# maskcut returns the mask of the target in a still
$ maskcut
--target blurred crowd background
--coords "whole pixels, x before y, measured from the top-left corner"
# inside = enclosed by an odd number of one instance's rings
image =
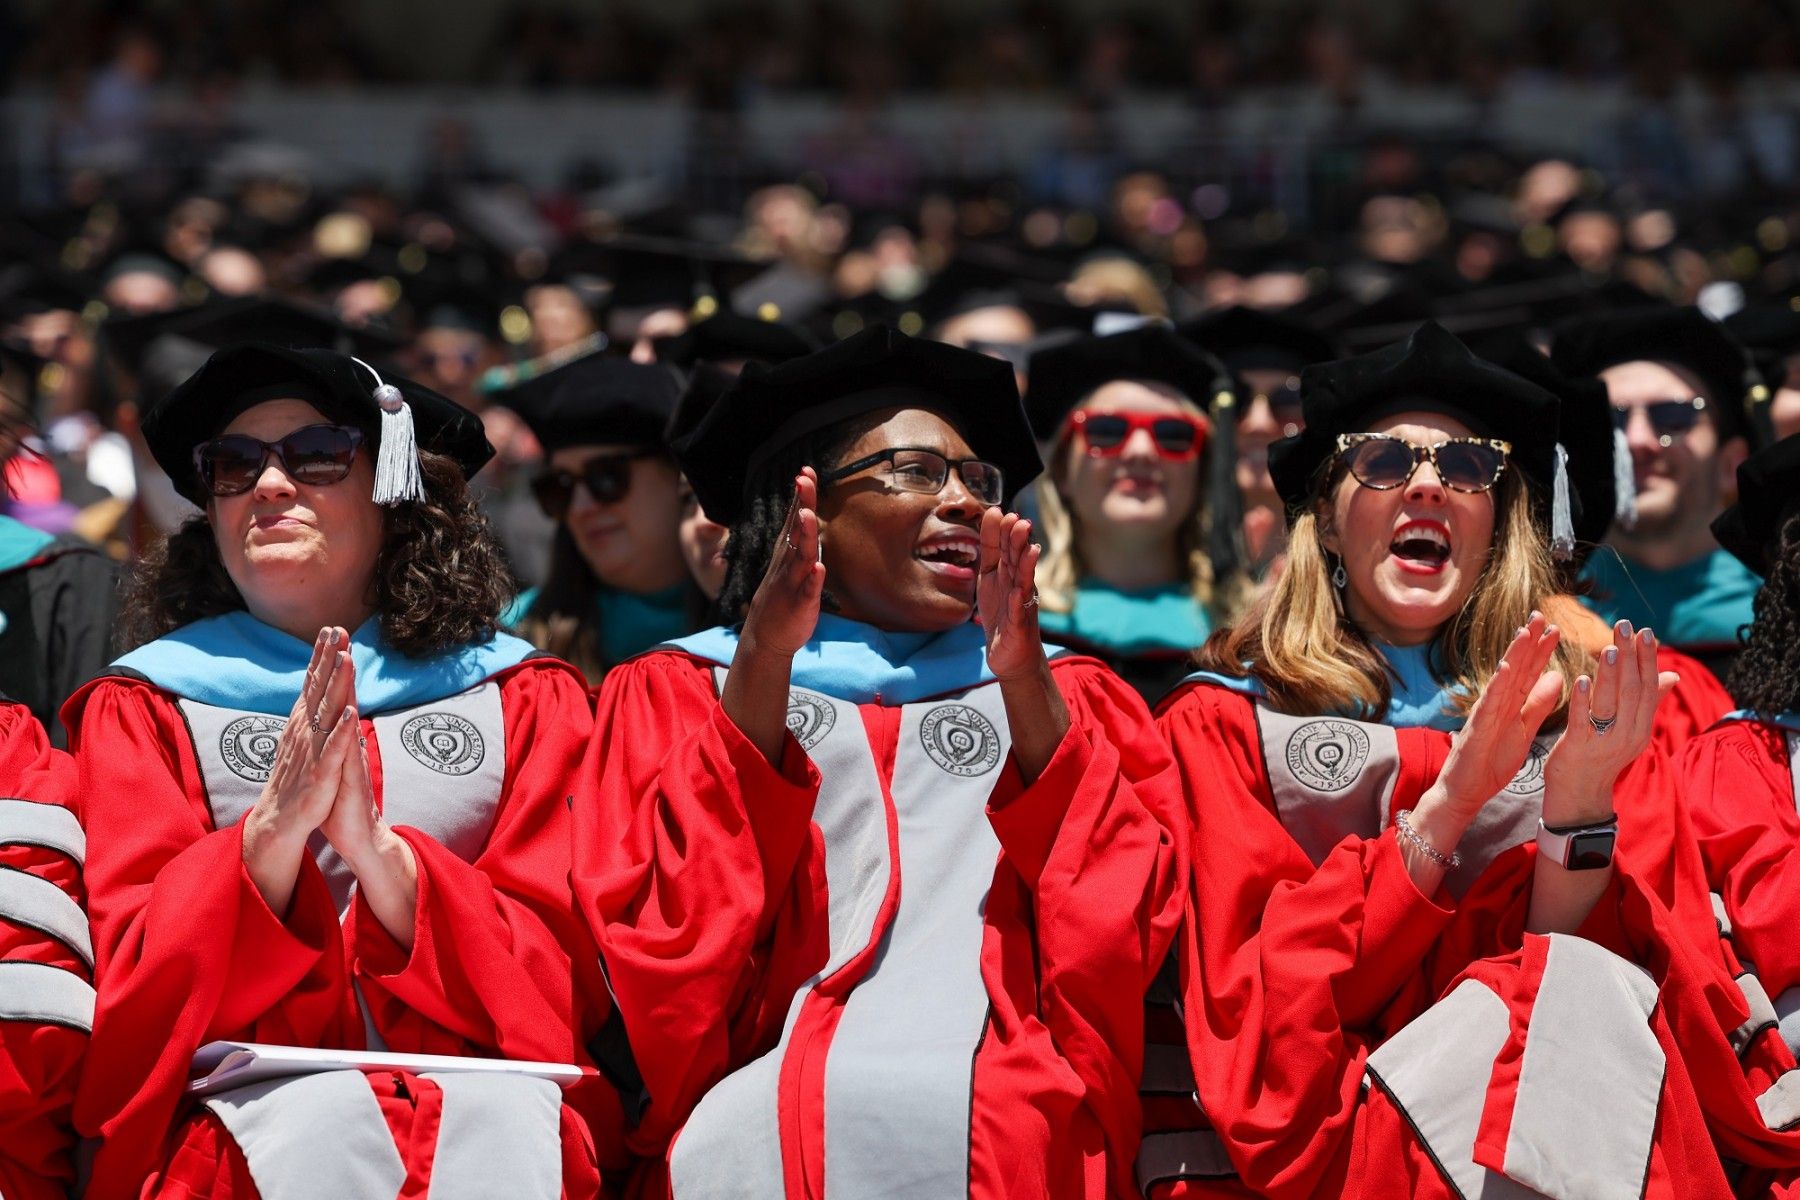
[[[1032,351],[1062,333],[1143,318],[1181,321],[1232,303],[1293,314],[1355,351],[1393,340],[1429,317],[1466,336],[1545,326],[1581,312],[1657,301],[1699,305],[1712,316],[1800,305],[1800,3],[1769,0],[1706,7],[1663,0],[1539,0],[1506,6],[1401,0],[834,2],[501,3],[490,0],[183,0],[135,5],[17,0],[0,10],[0,346],[9,513],[32,525],[94,539],[123,559],[184,512],[136,438],[135,414],[225,338],[273,332],[351,347],[482,411],[501,455],[485,481],[523,582],[539,578],[549,528],[523,493],[539,450],[518,421],[486,397],[594,346],[650,360],[691,323],[724,308],[828,341],[879,320],[1008,354],[1025,378]],[[973,294],[1004,289],[1023,325],[955,332]],[[1763,383],[1781,387],[1784,352]]]

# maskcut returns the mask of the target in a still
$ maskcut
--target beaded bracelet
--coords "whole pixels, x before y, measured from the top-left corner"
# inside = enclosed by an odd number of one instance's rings
[[[1454,851],[1447,857],[1431,845],[1412,828],[1409,818],[1412,810],[1399,810],[1395,816],[1394,825],[1396,836],[1411,844],[1428,859],[1447,870],[1454,870],[1460,867],[1462,862],[1460,855]]]

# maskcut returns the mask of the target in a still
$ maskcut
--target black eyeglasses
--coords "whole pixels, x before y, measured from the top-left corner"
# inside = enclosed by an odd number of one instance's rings
[[[978,459],[950,460],[935,451],[921,448],[897,447],[883,450],[820,475],[821,484],[832,483],[882,463],[890,465],[885,478],[896,490],[935,495],[940,493],[948,481],[950,469],[955,468],[966,489],[983,504],[990,507],[1000,505],[1004,494],[1002,468]]]
[[[546,469],[531,481],[531,490],[542,511],[552,520],[562,521],[571,505],[575,486],[584,486],[596,504],[613,504],[623,500],[630,490],[633,461],[659,455],[661,451],[653,447],[626,452],[602,454],[589,459],[575,472],[559,469]]]
[[[1668,448],[1677,437],[1683,436],[1694,428],[1706,406],[1706,399],[1697,396],[1688,399],[1653,401],[1640,406],[1663,447]],[[1627,406],[1613,406],[1613,418],[1616,429],[1623,431],[1628,428],[1634,408]]]
[[[226,435],[195,447],[193,458],[201,485],[214,497],[228,497],[250,491],[261,476],[271,454],[279,458],[287,475],[295,482],[309,486],[326,486],[342,481],[349,473],[364,436],[360,429],[343,425],[319,424],[301,428],[276,441],[267,442],[242,434]]]
[[[1509,442],[1496,439],[1456,438],[1423,447],[1390,434],[1360,433],[1338,435],[1337,451],[1358,483],[1376,490],[1390,490],[1406,484],[1421,463],[1429,460],[1445,486],[1457,492],[1478,493],[1490,490],[1501,476],[1512,448]]]

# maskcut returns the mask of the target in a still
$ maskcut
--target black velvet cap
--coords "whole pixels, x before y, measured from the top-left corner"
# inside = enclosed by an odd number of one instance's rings
[[[1555,394],[1476,355],[1436,322],[1427,322],[1404,340],[1369,353],[1307,368],[1302,375],[1302,409],[1307,427],[1299,434],[1276,442],[1270,449],[1269,470],[1292,518],[1311,498],[1314,478],[1333,457],[1339,434],[1364,432],[1385,416],[1408,411],[1436,412],[1453,417],[1471,428],[1475,436],[1501,438],[1513,444],[1510,465],[1548,491],[1553,486],[1559,403]]]
[[[207,500],[193,469],[192,452],[246,410],[268,399],[289,397],[307,400],[329,420],[362,428],[370,454],[378,451],[381,410],[373,394],[378,382],[369,370],[344,355],[325,349],[291,348],[253,341],[219,350],[188,380],[143,413],[142,430],[154,456],[181,494],[202,507]],[[418,447],[452,457],[468,478],[494,455],[476,415],[428,388],[397,376],[384,374],[381,381],[396,386],[411,409]]]
[[[1255,369],[1284,370],[1296,375],[1307,366],[1330,361],[1343,355],[1335,341],[1302,319],[1234,305],[1178,326],[1177,333],[1222,361],[1234,372]]]
[[[659,356],[663,361],[682,367],[690,367],[699,362],[748,361],[775,363],[803,356],[818,348],[816,342],[795,327],[740,314],[727,310],[721,310],[690,326],[686,332],[661,344]]]
[[[1482,356],[1559,398],[1559,440],[1567,452],[1575,544],[1574,563],[1584,563],[1608,531],[1620,509],[1618,444],[1609,400],[1604,384],[1592,376],[1567,376],[1521,334],[1510,332],[1478,344]],[[1627,483],[1632,469],[1628,453],[1622,465]]]
[[[1737,469],[1738,500],[1712,523],[1711,530],[1722,547],[1759,576],[1766,576],[1772,565],[1772,554],[1778,547],[1781,530],[1786,521],[1800,512],[1800,433],[1786,438],[1750,456]]]
[[[681,390],[681,382],[672,368],[659,364],[644,364],[597,352],[578,357],[492,396],[493,401],[516,410],[548,453],[571,445],[607,445],[660,446]]]
[[[1664,306],[1579,317],[1556,327],[1551,359],[1560,370],[1573,375],[1596,375],[1607,368],[1627,362],[1644,361],[1674,364],[1699,378],[1724,437],[1749,436],[1744,399],[1755,380],[1746,351],[1724,328],[1692,307]]]
[[[700,418],[696,427],[679,437],[672,446],[705,511],[715,520],[729,525],[743,515],[749,479],[770,456],[808,435],[865,414],[891,408],[924,408],[940,413],[958,428],[976,456],[1001,467],[1007,501],[1043,469],[1008,364],[992,357],[929,340],[912,338],[886,326],[874,326],[807,356],[779,364],[750,363],[733,386]]]
[[[1070,412],[1084,399],[1110,381],[1129,380],[1159,383],[1178,390],[1204,411],[1210,411],[1216,393],[1233,389],[1232,377],[1221,362],[1171,329],[1156,324],[1105,336],[1086,335],[1063,341],[1031,355],[1026,406],[1034,432],[1042,441],[1054,438]]]

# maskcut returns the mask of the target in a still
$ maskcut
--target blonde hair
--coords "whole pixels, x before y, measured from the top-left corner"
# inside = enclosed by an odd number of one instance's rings
[[[1065,426],[1050,457],[1047,470],[1037,483],[1038,524],[1045,546],[1036,574],[1041,607],[1064,614],[1074,607],[1076,587],[1087,569],[1080,550],[1082,533],[1074,513],[1061,492],[1072,454]],[[1211,507],[1206,503],[1207,459],[1203,453],[1196,460],[1196,494],[1194,511],[1177,532],[1178,565],[1196,603],[1216,626],[1233,620],[1249,601],[1253,587],[1246,573],[1236,569],[1223,580],[1217,578],[1208,550],[1211,527]],[[1159,394],[1180,401],[1183,410],[1206,419],[1198,405],[1168,385],[1144,383]]]
[[[1346,614],[1330,578],[1332,567],[1321,537],[1321,511],[1344,472],[1339,467],[1323,473],[1328,486],[1290,526],[1286,569],[1253,603],[1234,626],[1213,635],[1196,656],[1200,668],[1234,676],[1248,673],[1264,686],[1271,708],[1297,716],[1336,712],[1381,721],[1393,695],[1385,660]],[[1463,606],[1438,633],[1438,658],[1456,715],[1465,718],[1496,671],[1507,647],[1534,610],[1542,611],[1559,590],[1546,536],[1536,520],[1523,477],[1515,467],[1504,474],[1493,492],[1496,509],[1495,535],[1486,565]],[[1564,676],[1563,694],[1548,726],[1561,725],[1574,677],[1593,670],[1593,659],[1575,637],[1563,637],[1549,666]]]

